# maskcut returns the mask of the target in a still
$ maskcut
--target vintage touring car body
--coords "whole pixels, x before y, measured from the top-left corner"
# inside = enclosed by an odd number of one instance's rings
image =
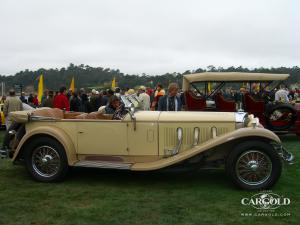
[[[203,73],[189,74],[183,76],[183,89],[185,96],[186,104],[188,111],[222,111],[227,112],[244,111],[251,114],[259,118],[261,124],[268,129],[278,133],[295,133],[300,135],[300,104],[298,103],[293,104],[273,103],[267,98],[274,94],[274,89],[279,86],[279,84],[287,80],[290,74],[247,73],[243,72],[205,72]],[[224,91],[228,88],[232,88],[238,91],[241,87],[245,88],[243,95],[242,95],[239,100],[225,97]],[[236,105],[238,100],[240,104]]]
[[[281,159],[291,161],[293,156],[282,147],[280,140],[274,133],[261,127],[257,119],[244,113],[204,112],[171,112],[135,111],[130,99],[122,97],[125,106],[113,115],[106,115],[96,112],[90,114],[65,112],[58,109],[43,108],[31,111],[15,112],[11,114],[16,125],[10,129],[7,143],[8,149],[7,154],[11,156],[14,162],[24,161],[29,172],[36,180],[48,182],[63,179],[69,167],[88,167],[131,170],[136,171],[147,171],[156,170],[178,166],[189,167],[215,166],[225,164],[226,169],[235,184],[242,188],[249,189],[268,188],[275,184],[281,173]]]

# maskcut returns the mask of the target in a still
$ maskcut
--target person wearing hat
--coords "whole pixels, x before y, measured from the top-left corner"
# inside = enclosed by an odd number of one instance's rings
[[[144,86],[140,86],[138,91],[139,93],[139,94],[138,98],[140,102],[140,107],[138,107],[142,110],[150,110],[150,97],[146,92],[146,87]]]
[[[90,99],[91,110],[94,112],[95,111],[97,111],[100,106],[99,92],[94,89],[92,91],[92,95]]]
[[[12,123],[9,113],[11,112],[18,111],[22,111],[23,109],[22,101],[15,95],[15,90],[11,89],[9,92],[9,98],[6,99],[4,103],[3,110],[4,115],[6,118],[6,129],[8,130],[10,126]]]
[[[130,89],[124,94],[127,95],[131,95],[135,94],[135,90],[134,89]]]

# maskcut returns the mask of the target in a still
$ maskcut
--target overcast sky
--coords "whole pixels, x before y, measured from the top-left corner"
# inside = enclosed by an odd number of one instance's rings
[[[125,73],[136,74],[162,74],[168,72],[181,72],[211,65],[229,67],[227,66],[264,67],[292,66],[299,65],[300,59],[300,1],[295,0],[190,0],[50,0],[0,0],[0,74],[5,75],[13,74],[21,70],[29,69],[66,67],[70,63],[113,68]]]

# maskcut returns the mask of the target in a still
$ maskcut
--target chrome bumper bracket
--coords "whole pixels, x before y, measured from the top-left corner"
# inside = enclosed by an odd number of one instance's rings
[[[283,160],[290,165],[294,164],[294,160],[295,158],[293,154],[288,151],[281,145],[276,145],[275,148],[278,152],[278,153]]]

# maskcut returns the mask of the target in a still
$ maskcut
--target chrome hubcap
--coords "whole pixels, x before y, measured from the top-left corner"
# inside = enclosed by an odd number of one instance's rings
[[[46,177],[50,177],[56,175],[59,170],[61,164],[60,159],[60,157],[57,151],[53,148],[49,146],[42,146],[37,148],[33,151],[32,158],[32,165],[35,172],[41,176]]]
[[[268,155],[267,155],[263,152],[256,150],[252,150],[250,151],[244,152],[238,159],[236,165],[236,173],[239,180],[248,185],[258,185],[263,183],[270,177],[272,170],[272,164],[270,159]]]
[[[248,168],[252,170],[252,171],[256,171],[259,167],[259,165],[257,161],[253,160],[252,160],[248,162]]]

